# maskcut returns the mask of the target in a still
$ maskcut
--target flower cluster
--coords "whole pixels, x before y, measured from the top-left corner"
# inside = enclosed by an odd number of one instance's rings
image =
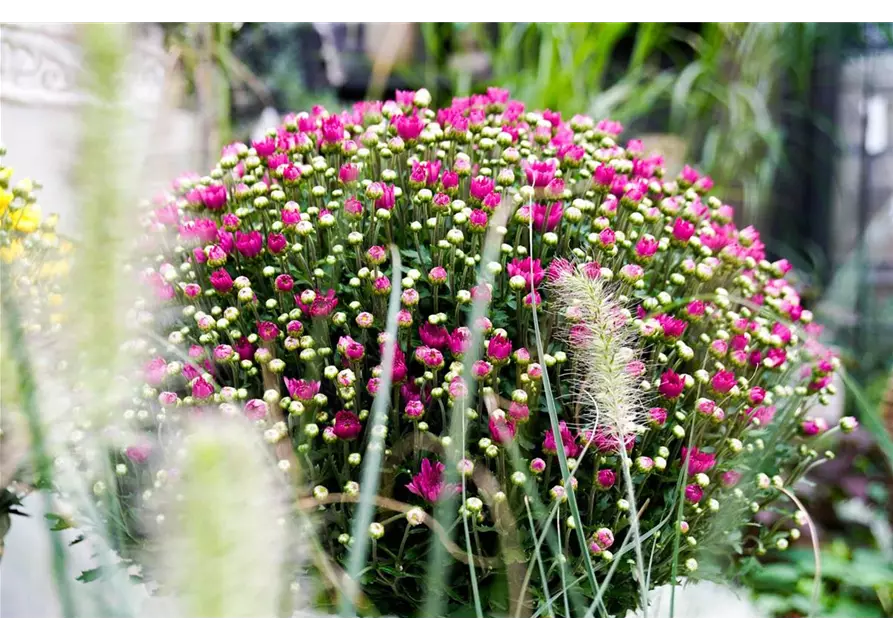
[[[427,547],[407,544],[407,536],[433,536],[418,526],[432,516],[438,503],[466,491],[459,515],[472,519],[474,555],[496,557],[505,528],[498,506],[507,505],[516,523],[529,522],[525,508],[530,499],[558,512],[569,570],[605,576],[638,509],[641,532],[652,531],[651,586],[667,583],[676,572],[695,572],[702,549],[733,549],[733,534],[821,457],[815,439],[829,427],[809,418],[809,404],[827,402],[837,361],[817,340],[820,330],[785,276],[790,263],[769,260],[757,230],[735,226],[732,209],[711,194],[712,180],[687,166],[678,176],[665,175],[662,157],[647,154],[637,139],[621,144],[619,123],[529,109],[498,88],[434,111],[427,90],[398,92],[395,101],[358,103],[349,111],[331,114],[321,107],[289,117],[259,140],[227,146],[210,175],[181,177],[146,217],[146,242],[152,249],[141,273],[169,347],[148,354],[138,406],[147,428],[181,410],[214,408],[243,415],[263,430],[286,471],[299,464],[301,490],[331,512],[321,523],[324,547],[340,562],[348,556],[361,464],[376,428],[386,441],[381,494],[408,509],[404,531],[383,506],[370,532],[378,551],[373,561],[391,568],[368,573],[367,591],[381,608],[406,613],[418,604]],[[633,574],[625,561],[617,571],[611,600],[618,613],[636,604]],[[777,529],[752,536],[744,551],[784,545],[794,533]],[[370,420],[372,401],[388,393],[388,418]],[[395,335],[385,335],[391,295],[399,292]],[[545,521],[521,537],[528,562]],[[464,416],[461,443],[449,436],[454,409]],[[458,579],[451,592],[470,599],[467,578]],[[554,588],[564,563],[543,570]],[[487,315],[474,319],[470,309],[478,301],[486,303]],[[568,516],[570,498],[578,504],[581,523]],[[143,449],[128,454],[137,464],[146,461]],[[625,475],[631,478],[637,505],[631,504]],[[495,562],[484,573],[484,582],[500,572]],[[403,270],[395,273],[393,251],[398,251]]]
[[[69,262],[66,254],[72,249],[70,243],[59,238],[56,232],[57,215],[44,217],[36,197],[40,186],[28,178],[12,183],[13,170],[1,162],[6,150],[0,147],[0,267],[4,272],[2,287],[10,287],[3,297],[14,302],[21,321],[19,325],[25,337],[31,340],[43,340],[58,330],[63,317],[62,279],[69,271]],[[3,368],[9,382],[15,379],[10,356],[6,353],[8,333],[4,332],[0,342],[3,346]],[[2,385],[4,408],[12,408],[11,400],[7,403],[8,395],[13,393],[16,385],[11,383]]]

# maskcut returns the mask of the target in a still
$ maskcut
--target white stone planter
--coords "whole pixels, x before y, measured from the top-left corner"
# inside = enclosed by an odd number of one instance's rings
[[[77,166],[80,134],[80,109],[91,99],[81,86],[82,59],[76,26],[61,24],[21,24],[1,23],[0,28],[0,141],[8,148],[7,163],[15,168],[17,178],[30,177],[45,185],[39,199],[45,213],[59,212],[61,231],[76,234],[77,222],[73,169]],[[129,117],[127,160],[158,171],[139,171],[139,195],[147,195],[185,171],[199,169],[199,128],[194,114],[177,108],[165,108],[165,94],[169,63],[163,45],[159,27],[141,27],[142,33],[134,39],[123,92]]]

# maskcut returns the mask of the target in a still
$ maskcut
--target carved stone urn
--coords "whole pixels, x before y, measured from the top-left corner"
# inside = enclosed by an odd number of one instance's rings
[[[73,169],[77,167],[81,109],[92,98],[84,87],[79,27],[71,24],[28,24],[0,23],[0,141],[7,149],[6,160],[20,178],[27,176],[42,183],[41,204],[45,213],[58,212],[60,216],[60,231],[76,234],[77,216]],[[198,128],[196,115],[172,103],[176,97],[171,89],[174,64],[165,50],[160,25],[130,25],[134,30],[121,92],[128,117],[127,159],[137,167],[139,195],[145,195],[185,171],[198,169]]]

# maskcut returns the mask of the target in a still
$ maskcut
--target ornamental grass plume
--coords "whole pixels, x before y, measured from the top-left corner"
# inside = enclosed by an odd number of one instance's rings
[[[794,512],[783,493],[825,454],[821,431],[809,422],[809,408],[835,393],[829,379],[839,361],[816,341],[820,329],[785,276],[791,265],[768,259],[757,230],[736,228],[732,208],[710,193],[713,181],[688,166],[679,176],[666,176],[660,156],[647,155],[637,140],[622,142],[619,123],[533,110],[496,88],[434,110],[424,89],[332,114],[321,107],[288,116],[261,139],[228,145],[207,177],[183,176],[144,218],[141,310],[152,313],[155,336],[127,424],[152,436],[191,412],[241,414],[263,434],[298,496],[297,505],[315,515],[317,545],[332,567],[346,567],[352,575],[317,600],[322,608],[353,610],[350,597],[359,590],[367,611],[398,615],[618,615],[638,607],[652,588],[734,571],[740,558],[781,546],[795,529],[749,527],[755,513],[767,507]],[[158,473],[161,462],[136,456],[130,459],[144,474]]]

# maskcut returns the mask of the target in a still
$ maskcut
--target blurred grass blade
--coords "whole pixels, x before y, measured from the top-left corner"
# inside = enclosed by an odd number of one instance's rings
[[[381,384],[374,400],[367,425],[369,436],[361,479],[359,507],[354,518],[352,533],[354,540],[347,563],[349,581],[344,586],[346,593],[340,602],[340,611],[343,616],[355,615],[359,575],[367,560],[366,556],[369,543],[368,530],[375,512],[375,497],[378,491],[385,439],[377,427],[386,425],[391,393],[397,331],[397,315],[400,309],[401,283],[402,278],[400,253],[396,246],[391,246],[391,256],[393,268],[391,279],[394,284],[390,293],[385,332],[391,346],[386,348],[382,364]]]

